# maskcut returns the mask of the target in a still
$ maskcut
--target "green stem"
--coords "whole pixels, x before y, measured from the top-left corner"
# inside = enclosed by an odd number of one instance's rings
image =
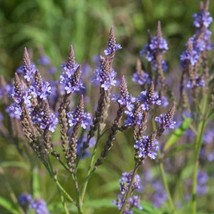
[[[97,151],[98,142],[100,138],[100,131],[98,128],[98,137],[92,153],[89,165],[87,176],[85,181],[83,185],[81,197],[82,202],[83,202],[85,195],[89,180],[89,179],[95,170],[95,168],[93,167],[95,160],[96,151]]]
[[[59,183],[57,185],[57,189],[59,193],[61,202],[64,208],[66,214],[69,214],[69,211],[65,202],[64,196],[63,196],[61,192],[62,192],[62,188],[58,187],[61,186],[57,179],[57,178],[56,174],[54,177],[55,183]],[[63,193],[65,194],[64,191]]]
[[[77,180],[76,171],[73,173],[72,172],[72,177],[75,185],[76,197],[77,205],[76,203],[78,210],[79,214],[82,214],[83,213],[82,208],[82,202],[80,194],[79,185]]]
[[[60,199],[63,206],[64,210],[66,214],[69,214],[69,211],[65,202],[63,194],[61,194],[61,192],[65,194],[67,194],[67,198],[69,196],[70,199],[70,196],[64,189],[59,182],[57,178],[57,176],[54,172],[52,166],[50,162],[50,160],[48,157],[48,164],[50,171],[51,176],[56,184],[57,185],[57,189],[60,195]]]
[[[54,181],[56,184],[58,190],[60,194],[60,198],[64,209],[66,214],[69,214],[69,211],[66,205],[63,195],[62,196],[61,192],[67,197],[70,202],[73,202],[73,200],[69,194],[67,193],[58,180],[57,175],[58,174],[54,173],[49,157],[47,157],[47,161],[46,161],[43,159],[41,159],[44,166],[45,166],[49,173],[51,177]]]
[[[192,214],[196,214],[197,204],[196,200],[197,194],[197,179],[199,163],[199,157],[202,144],[202,139],[204,131],[204,130],[206,126],[207,120],[206,122],[207,108],[207,96],[205,96],[203,103],[202,109],[202,113],[201,113],[203,118],[200,121],[198,125],[197,133],[198,133],[195,144],[194,157],[194,163],[193,176],[192,196],[192,200],[191,198],[192,206]]]
[[[56,173],[53,178],[55,183],[56,183],[57,186],[61,191],[67,198],[70,202],[74,202],[74,200],[72,198],[66,191],[62,186],[58,180],[57,177]]]
[[[176,213],[175,211],[175,207],[171,194],[169,190],[168,181],[167,183],[166,175],[163,164],[161,161],[159,164],[160,173],[161,173],[162,180],[165,190],[166,191],[169,202],[172,212],[172,213]]]
[[[130,196],[131,192],[132,192],[132,188],[135,178],[135,176],[140,165],[141,164],[136,162],[135,165],[132,175],[130,184],[128,190],[124,199],[124,202],[120,211],[120,214],[123,214],[124,210],[125,212],[126,205]]]

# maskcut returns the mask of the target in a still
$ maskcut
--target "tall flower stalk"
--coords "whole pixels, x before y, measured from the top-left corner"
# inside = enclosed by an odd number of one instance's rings
[[[7,122],[3,122],[3,117],[0,113],[0,134],[9,141],[14,141],[21,155],[25,149],[20,148],[17,142],[21,139],[32,151],[41,162],[54,182],[58,191],[64,212],[70,214],[68,203],[74,204],[76,211],[80,214],[86,213],[85,202],[89,183],[97,169],[105,164],[106,159],[110,158],[115,146],[122,138],[117,138],[119,132],[129,135],[129,143],[132,147],[132,154],[131,158],[134,163],[129,172],[122,172],[120,180],[120,190],[114,203],[120,214],[132,214],[134,209],[142,210],[141,201],[140,191],[142,191],[141,169],[149,168],[147,163],[156,159],[159,164],[159,174],[162,178],[162,182],[165,189],[164,202],[168,196],[168,211],[176,214],[176,195],[172,194],[171,184],[168,180],[167,173],[167,157],[169,157],[168,149],[173,147],[181,137],[185,137],[185,132],[190,128],[196,137],[188,136],[188,142],[195,141],[194,145],[190,143],[184,146],[194,147],[193,158],[193,170],[191,187],[191,210],[193,214],[197,213],[197,197],[199,166],[204,150],[204,132],[214,111],[209,109],[213,104],[213,96],[209,97],[211,81],[213,81],[213,77],[209,75],[208,53],[213,47],[209,27],[213,20],[208,11],[209,0],[201,3],[199,13],[193,15],[196,32],[186,43],[186,48],[180,56],[181,73],[180,90],[180,103],[176,103],[176,100],[166,78],[167,64],[163,56],[168,49],[168,44],[162,33],[161,22],[158,20],[156,33],[153,37],[149,32],[148,42],[140,53],[148,62],[148,66],[142,65],[140,59],[137,60],[136,70],[132,77],[133,81],[139,85],[141,90],[132,92],[129,86],[129,78],[127,73],[120,76],[114,69],[114,60],[117,51],[121,49],[121,45],[116,42],[114,27],[110,29],[109,36],[105,50],[99,57],[98,63],[93,76],[93,81],[83,77],[87,73],[88,78],[92,76],[83,65],[76,62],[74,48],[70,46],[67,59],[61,66],[61,72],[57,81],[56,74],[53,79],[49,81],[42,74],[44,70],[39,70],[32,60],[30,52],[25,47],[23,57],[23,65],[16,70],[13,83],[8,86],[4,79],[0,76],[0,98],[7,107],[5,111],[9,114],[11,127],[6,128]],[[26,213],[28,209],[33,209],[37,212],[49,213],[46,203],[40,198],[35,199],[30,194],[23,194],[20,198],[20,206]],[[71,180],[72,189],[65,188],[66,184],[61,181],[61,171],[55,166],[56,162],[62,168],[63,173],[67,173],[69,185]],[[43,49],[39,48],[40,63],[50,69],[50,59],[44,56]],[[165,133],[171,129],[176,129],[165,145],[160,142],[166,139]],[[91,84],[90,88],[96,91],[93,95],[98,93],[98,98],[91,99],[87,85]],[[179,119],[182,115],[187,115],[191,117],[186,126],[187,117]],[[186,164],[189,153],[182,156],[187,159],[181,163]],[[129,155],[125,161],[131,160]],[[89,106],[92,112],[87,111]],[[123,141],[119,146],[124,146]],[[92,100],[96,100],[94,106]],[[13,130],[13,136],[9,135]]]

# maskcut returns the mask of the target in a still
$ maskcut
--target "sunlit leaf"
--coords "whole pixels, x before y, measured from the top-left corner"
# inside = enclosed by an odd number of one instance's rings
[[[186,131],[189,127],[192,121],[192,119],[190,118],[185,118],[185,119],[181,125],[173,132],[167,142],[165,143],[164,150],[165,151],[169,149],[184,135]]]
[[[6,199],[7,198],[0,197],[0,207],[2,207],[8,211],[12,214],[19,214],[19,213],[14,207],[10,200]]]

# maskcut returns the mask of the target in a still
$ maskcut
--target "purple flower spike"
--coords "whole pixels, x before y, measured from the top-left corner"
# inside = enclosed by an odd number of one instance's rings
[[[162,52],[163,53],[165,53],[168,49],[168,45],[165,39],[161,37],[156,36],[152,38],[149,45],[150,50],[154,51],[158,51],[158,50]]]
[[[23,61],[23,65],[19,68],[18,67],[17,73],[22,74],[23,74],[25,79],[26,79],[27,82],[31,82],[34,78],[34,73],[35,75],[37,68],[36,70],[36,66],[32,63],[31,62],[29,54],[27,48],[24,49]]]
[[[155,117],[155,121],[160,124],[160,125],[166,127],[164,128],[169,128],[174,129],[175,127],[176,122],[174,120],[167,118],[168,117],[164,114],[162,114],[158,117]]]
[[[142,210],[143,209],[141,205],[140,204],[140,200],[139,196],[136,195],[130,198],[129,199],[129,206],[132,208],[136,208],[140,210]]]
[[[143,108],[142,110],[142,106],[134,106],[136,107],[130,110],[125,111],[125,113],[127,117],[124,123],[125,126],[133,126],[131,125],[137,126],[141,126],[142,124],[142,122],[145,118],[145,114]]]
[[[121,83],[120,88],[121,95],[119,96],[116,95],[111,99],[114,100],[121,106],[125,106],[129,112],[130,111],[133,109],[134,105],[134,103],[136,100],[134,97],[129,94],[126,81],[124,76],[123,75]]]
[[[111,27],[109,35],[108,44],[107,42],[107,47],[104,51],[104,53],[107,57],[108,56],[115,53],[116,51],[122,48],[121,45],[116,43],[114,31],[113,27]]]
[[[161,114],[159,117],[155,117],[155,121],[159,124],[158,131],[159,132],[158,135],[160,136],[166,129],[171,128],[169,129],[174,129],[175,127],[176,121],[173,120],[173,119],[175,112],[175,105],[173,105],[173,107],[165,114]]]
[[[161,26],[160,22],[158,22],[157,31],[157,35],[149,39],[149,43],[148,44],[144,46],[144,49],[140,51],[140,55],[145,56],[148,61],[151,62],[153,70],[157,70],[158,66],[158,62],[159,63],[162,65],[163,72],[164,71],[167,69],[166,62],[163,60],[162,60],[159,62],[157,60],[157,56],[163,55],[168,49],[168,45],[166,40],[162,37]]]
[[[69,51],[69,53],[68,58],[66,63],[61,66],[63,70],[69,78],[70,77],[74,74],[74,73],[79,65],[79,63],[78,65],[75,61],[75,55],[74,50],[72,45],[71,44]]]
[[[75,62],[75,57],[73,47],[71,44],[70,48],[69,55],[66,63],[61,66],[63,71],[61,75],[60,76],[60,82],[63,95],[64,93],[69,94],[76,92],[80,92],[85,89],[85,88],[80,77],[81,74],[80,65]]]
[[[209,12],[207,11],[201,10],[200,12],[193,15],[194,20],[193,24],[196,28],[200,28],[204,26],[207,28],[208,28],[213,21],[213,18],[211,17]]]
[[[88,113],[82,113],[81,116],[75,117],[74,112],[70,113],[67,114],[67,115],[69,119],[68,122],[70,127],[74,126],[75,125],[80,121],[81,121],[81,127],[84,129],[86,129],[91,125],[92,121],[91,115]]]
[[[8,107],[7,106],[6,111],[12,119],[13,118],[20,120],[18,119],[21,119],[22,111],[22,110],[19,104],[15,103],[13,103]]]
[[[154,91],[154,86],[153,81],[150,86],[150,89],[147,91],[142,91],[138,97],[139,102],[143,104],[141,104],[143,110],[148,111],[150,110],[153,105],[161,105],[161,99],[159,97],[158,93]]]
[[[90,128],[89,127],[92,123],[92,118],[90,114],[85,112],[84,113],[84,109],[83,96],[82,96],[79,104],[76,109],[72,112],[67,113],[68,121],[70,127],[76,126],[79,122],[81,126],[84,129]]]
[[[127,172],[124,172],[121,177],[120,182],[120,191],[123,196],[126,192],[127,192],[130,185],[131,181],[132,174]],[[134,181],[132,185],[132,189],[133,191],[135,190],[139,190],[141,189],[140,184],[140,177],[139,175],[135,175]]]
[[[156,158],[159,147],[159,143],[158,142],[155,138],[155,134],[150,135],[152,136],[143,136],[142,139],[136,141],[134,146],[135,150],[135,159],[142,161],[148,157],[152,159],[154,159]]]
[[[36,214],[49,214],[49,212],[45,201],[41,199],[34,199],[36,200],[32,200],[30,204],[30,208],[35,210]]]
[[[205,82],[202,77],[197,77],[196,75],[195,79],[189,80],[187,83],[187,88],[204,87],[205,86]]]
[[[51,113],[49,116],[48,126],[48,130],[53,133],[55,130],[58,123],[58,119],[54,113]]]
[[[187,44],[188,49],[182,53],[180,57],[181,63],[183,66],[189,63],[193,66],[194,65],[198,62],[199,58],[200,51],[199,53],[197,50],[193,49],[193,43],[192,39],[190,39]]]
[[[32,196],[31,195],[26,193],[21,193],[23,194],[19,195],[18,200],[19,204],[23,207],[25,207],[29,205],[32,200]]]
[[[108,59],[101,56],[100,57],[100,63],[99,68],[95,70],[95,75],[94,82],[97,83],[97,82],[101,84],[101,87],[105,90],[107,90],[111,88],[109,87],[116,85],[116,79],[115,81],[116,73],[114,70],[111,70]]]
[[[30,87],[30,91],[28,88],[27,90],[29,93],[29,95],[35,98],[37,97],[43,100],[47,100],[47,97],[51,94],[52,90],[51,92],[51,87],[49,83],[50,82],[44,81],[43,80],[39,72],[37,71],[36,70],[35,77],[34,81]]]
[[[77,68],[71,76],[70,69],[68,72],[64,72],[60,77],[60,81],[62,88],[63,93],[70,94],[75,92],[79,92],[83,90],[85,87],[84,88],[83,83],[80,77],[81,73],[80,66],[77,67]]]
[[[120,182],[120,194],[118,194],[117,198],[113,203],[117,206],[118,210],[121,210],[123,205],[125,201],[125,196],[130,186],[131,182],[132,173],[130,173],[124,172],[121,177]],[[131,214],[133,213],[132,209],[135,208],[142,210],[142,208],[140,205],[140,203],[139,196],[135,195],[129,197],[127,202],[125,210],[124,209],[123,214]],[[134,178],[134,181],[131,187],[131,192],[136,191],[134,190],[139,190],[141,189],[140,180],[140,176],[136,174]]]
[[[140,85],[143,85],[147,83],[150,83],[150,79],[148,74],[142,70],[141,63],[139,59],[138,58],[136,65],[136,72],[133,74],[132,79],[132,80]]]
[[[149,75],[146,73],[141,74],[143,73],[134,73],[132,77],[132,80],[140,85],[145,85],[143,84],[149,83],[150,79],[149,81]]]

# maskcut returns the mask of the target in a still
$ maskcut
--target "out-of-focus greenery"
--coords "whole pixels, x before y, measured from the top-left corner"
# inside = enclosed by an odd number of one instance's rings
[[[74,45],[75,51],[79,62],[87,61],[95,55],[99,54],[101,47],[104,47],[111,24],[115,26],[116,33],[118,40],[124,48],[123,53],[131,61],[139,52],[147,40],[147,29],[151,29],[154,34],[156,27],[157,20],[161,20],[164,35],[168,40],[170,44],[170,48],[174,49],[175,56],[170,56],[173,58],[178,57],[186,39],[192,34],[192,14],[198,10],[199,1],[193,0],[186,1],[182,0],[167,0],[163,1],[155,0],[136,0],[132,1],[128,0],[109,1],[105,0],[46,0],[42,1],[38,0],[34,0],[30,1],[26,0],[0,0],[0,72],[5,74],[12,74],[20,63],[24,46],[34,49],[39,45],[43,46],[46,52],[51,58],[54,64],[58,66],[66,56],[70,43]],[[210,2],[211,13],[214,12],[213,1]]]
[[[116,62],[121,65],[121,70],[130,72],[130,66],[134,66],[136,59],[139,55],[139,50],[143,47],[147,40],[147,29],[150,29],[153,35],[155,33],[157,21],[160,20],[162,24],[162,29],[164,37],[169,41],[169,48],[174,50],[166,57],[172,64],[174,59],[177,61],[186,41],[194,32],[192,24],[192,14],[198,11],[200,1],[196,0],[190,0],[186,1],[182,0],[116,0],[41,0],[0,0],[0,73],[7,77],[13,76],[15,70],[21,63],[23,51],[23,47],[33,48],[35,55],[37,46],[43,46],[45,51],[52,61],[55,66],[59,66],[63,60],[67,57],[68,48],[70,44],[74,45],[77,61],[80,63],[91,60],[93,56],[99,54],[105,46],[111,25],[115,26],[117,42],[121,44],[123,48],[118,55]],[[29,191],[31,186],[28,181],[33,177],[32,183],[39,180],[38,185],[32,185],[35,189],[31,192],[36,192],[48,202],[53,213],[57,213],[57,206],[61,206],[55,202],[60,201],[57,197],[57,191],[53,183],[42,166],[39,166],[39,175],[31,170],[27,161],[34,163],[36,158],[32,160],[24,159],[17,152],[14,146],[7,142],[0,143],[0,160],[1,164],[0,171],[0,195],[13,200],[11,206],[16,203],[16,196],[22,191]],[[119,136],[119,145],[115,145],[116,153],[111,154],[105,163],[107,167],[98,169],[93,182],[89,183],[88,198],[86,198],[86,207],[88,202],[88,208],[87,213],[93,213],[96,207],[96,213],[106,213],[110,212],[114,213],[116,209],[111,202],[116,198],[111,198],[114,192],[116,197],[119,187],[118,181],[122,170],[130,170],[133,165],[133,158],[131,157],[128,163],[126,157],[130,157],[132,153],[129,143],[131,136],[127,134]],[[210,12],[214,17],[214,2],[210,0]],[[206,210],[214,210],[212,200],[211,200]],[[202,202],[201,206],[207,205],[205,198]],[[8,213],[4,210],[0,210],[1,214]],[[109,169],[115,169],[110,174]],[[214,170],[210,165],[209,171]],[[62,176],[61,180],[68,178]],[[106,197],[104,202],[101,197]],[[73,189],[68,185],[67,189]],[[82,167],[84,170],[84,161]],[[9,203],[4,206],[10,206]],[[149,213],[144,210],[143,213]],[[123,169],[119,168],[123,165]],[[65,183],[69,183],[66,179]],[[39,186],[39,190],[35,188]]]

